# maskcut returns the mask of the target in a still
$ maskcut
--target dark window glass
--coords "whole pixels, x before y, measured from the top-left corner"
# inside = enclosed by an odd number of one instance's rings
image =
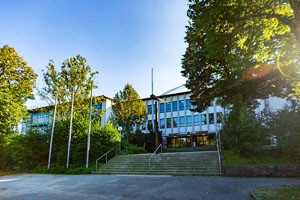
[[[176,105],[178,105],[177,102],[178,101],[173,101],[172,104],[172,111],[177,111],[178,110],[178,106]]]
[[[207,124],[206,114],[202,114],[200,115],[201,117],[201,123],[202,125]]]
[[[171,128],[171,118],[167,118],[167,128]]]
[[[148,114],[152,114],[152,105],[147,105],[147,108]]]
[[[193,116],[194,120],[194,125],[199,125],[200,119],[199,120],[199,115],[195,115]]]
[[[159,106],[160,113],[164,113],[165,111],[165,104],[164,103],[160,103]]]
[[[160,129],[164,129],[165,127],[165,119],[160,119]]]
[[[191,109],[191,104],[190,99],[187,99],[186,102],[186,110]]]
[[[178,117],[174,117],[173,120],[173,128],[179,127],[178,126]]]
[[[153,131],[153,127],[152,120],[148,120],[148,126],[147,127],[149,131]]]
[[[217,117],[217,123],[222,123],[222,116],[223,116],[222,112],[218,112],[216,113]]]
[[[181,128],[183,126],[185,126],[185,118],[186,117],[182,116],[178,119],[180,120],[180,124]]]
[[[179,103],[179,110],[184,110],[184,100],[180,100]]]
[[[191,126],[192,124],[192,116],[187,116],[186,118],[187,126]]]
[[[214,124],[214,113],[209,113],[209,124]]]
[[[166,105],[166,112],[171,112],[171,105],[172,104],[168,103]]]
[[[100,103],[96,104],[94,104],[93,107],[97,110],[101,110],[102,108],[102,104]]]

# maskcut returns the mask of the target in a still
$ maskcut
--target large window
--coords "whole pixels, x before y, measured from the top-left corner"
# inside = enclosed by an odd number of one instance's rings
[[[179,110],[184,110],[184,100],[180,100],[179,103]]]
[[[172,111],[177,111],[178,110],[178,106],[177,101],[173,101],[172,104]]]
[[[186,118],[187,126],[192,126],[192,116],[187,116]]]
[[[165,119],[160,119],[160,129],[164,129],[165,127]]]
[[[167,119],[167,128],[171,128],[171,118],[167,118],[166,121]]]
[[[201,117],[201,123],[202,125],[207,124],[206,114],[202,114],[200,115]]]
[[[178,117],[174,117],[173,120],[173,128],[179,127],[178,126]]]
[[[190,99],[187,99],[186,102],[186,110],[191,109],[191,104]]]
[[[185,118],[186,117],[182,116],[179,118],[180,124],[181,127],[185,126]]]
[[[166,105],[166,112],[171,112],[171,105],[172,104],[168,103]]]
[[[195,115],[193,116],[194,120],[193,118],[194,122],[194,125],[199,125],[200,119],[199,120],[199,115]]]
[[[153,127],[152,120],[148,120],[148,126],[147,127],[149,131],[153,131]]]
[[[209,124],[214,124],[214,113],[209,113]]]
[[[100,103],[96,103],[98,104],[94,104],[93,107],[97,110],[101,110],[102,108],[102,104]]]
[[[148,114],[152,114],[152,105],[147,105],[147,110]]]
[[[222,116],[223,116],[222,112],[218,112],[216,113],[217,119],[217,123],[222,123]]]
[[[164,103],[160,103],[159,106],[160,113],[164,113],[165,111],[165,104]]]

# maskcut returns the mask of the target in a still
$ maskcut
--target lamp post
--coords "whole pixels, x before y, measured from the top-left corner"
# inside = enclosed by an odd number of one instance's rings
[[[119,150],[121,150],[121,142],[122,132],[123,128],[120,126],[119,125],[118,130],[120,134],[120,137]]]

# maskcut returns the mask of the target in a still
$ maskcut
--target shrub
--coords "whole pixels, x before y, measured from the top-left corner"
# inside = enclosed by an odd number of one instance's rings
[[[222,129],[221,133],[223,145],[225,149],[232,150],[236,153],[245,156],[257,155],[262,151],[262,147],[267,144],[266,136],[267,136],[266,132],[266,128],[264,128],[261,121],[257,119],[254,111],[249,109],[243,108],[239,108],[233,107],[232,111],[230,112],[228,116],[225,120],[225,123]]]

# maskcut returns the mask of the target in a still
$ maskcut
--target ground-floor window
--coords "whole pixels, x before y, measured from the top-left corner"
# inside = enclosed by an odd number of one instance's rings
[[[215,134],[192,134],[190,135],[181,135],[171,136],[167,137],[167,147],[170,148],[174,148],[193,147],[199,147],[207,145],[211,145],[215,144]]]

